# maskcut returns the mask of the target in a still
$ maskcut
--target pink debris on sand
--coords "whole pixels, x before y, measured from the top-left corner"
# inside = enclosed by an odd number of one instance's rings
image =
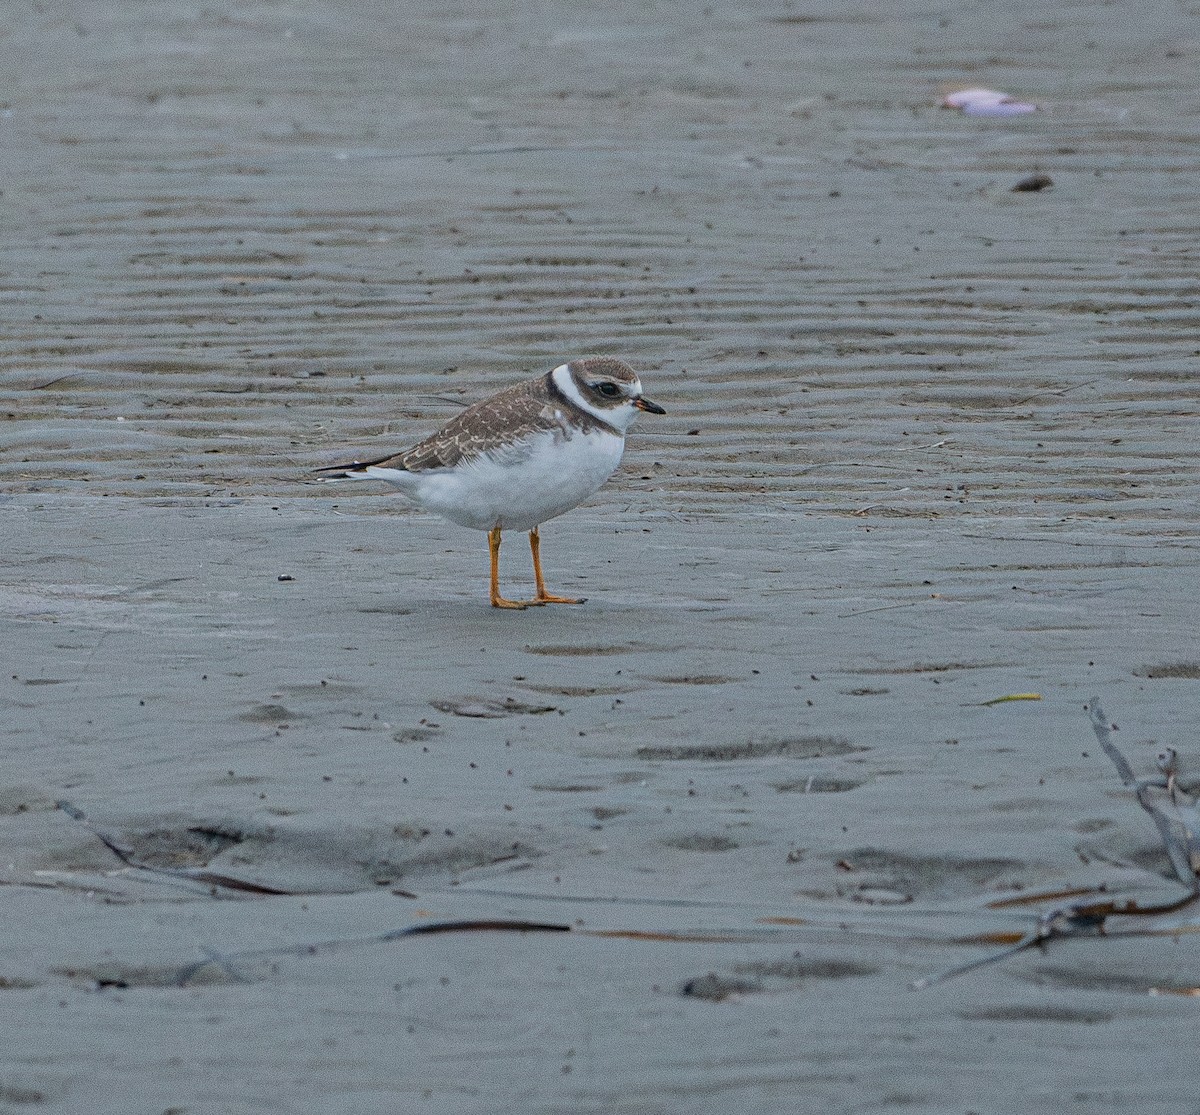
[[[946,95],[941,102],[943,107],[957,109],[968,115],[985,116],[1006,116],[1021,115],[1037,111],[1038,106],[1032,103],[1019,101],[1008,94],[1000,91],[980,88],[972,88],[953,91]]]

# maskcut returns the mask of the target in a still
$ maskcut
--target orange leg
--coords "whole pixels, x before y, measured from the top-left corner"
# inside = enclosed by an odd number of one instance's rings
[[[536,605],[541,605],[550,603],[571,604],[581,604],[585,602],[584,598],[570,598],[553,594],[547,592],[540,561],[540,538],[538,530],[535,528],[529,532],[529,539],[536,585],[536,596],[530,603]]]
[[[499,527],[495,527],[488,534],[490,553],[490,595],[491,605],[496,608],[523,609],[527,606],[520,602],[511,601],[502,597],[499,588],[499,556],[501,541],[501,531]]]

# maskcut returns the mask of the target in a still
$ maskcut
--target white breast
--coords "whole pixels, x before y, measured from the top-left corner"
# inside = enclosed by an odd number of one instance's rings
[[[546,432],[502,452],[486,455],[452,469],[443,469],[407,474],[407,482],[401,486],[423,507],[455,523],[480,530],[501,529],[528,530],[577,506],[603,484],[619,465],[625,440],[611,432],[595,430],[566,437],[560,431]]]

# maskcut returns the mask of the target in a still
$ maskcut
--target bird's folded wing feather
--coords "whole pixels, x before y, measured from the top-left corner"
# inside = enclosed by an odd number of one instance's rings
[[[411,472],[454,467],[487,454],[504,453],[534,433],[564,430],[561,412],[547,401],[544,393],[535,390],[538,380],[516,385],[466,409],[430,437],[409,449],[378,463],[384,467],[401,467]]]

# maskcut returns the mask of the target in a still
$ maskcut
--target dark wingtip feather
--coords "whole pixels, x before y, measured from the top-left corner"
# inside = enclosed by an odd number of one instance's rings
[[[332,480],[352,478],[352,476],[364,474],[369,467],[392,461],[395,456],[390,454],[379,458],[362,462],[358,461],[319,467],[312,471],[322,474],[328,474],[323,478]],[[389,467],[404,468],[397,462]]]

